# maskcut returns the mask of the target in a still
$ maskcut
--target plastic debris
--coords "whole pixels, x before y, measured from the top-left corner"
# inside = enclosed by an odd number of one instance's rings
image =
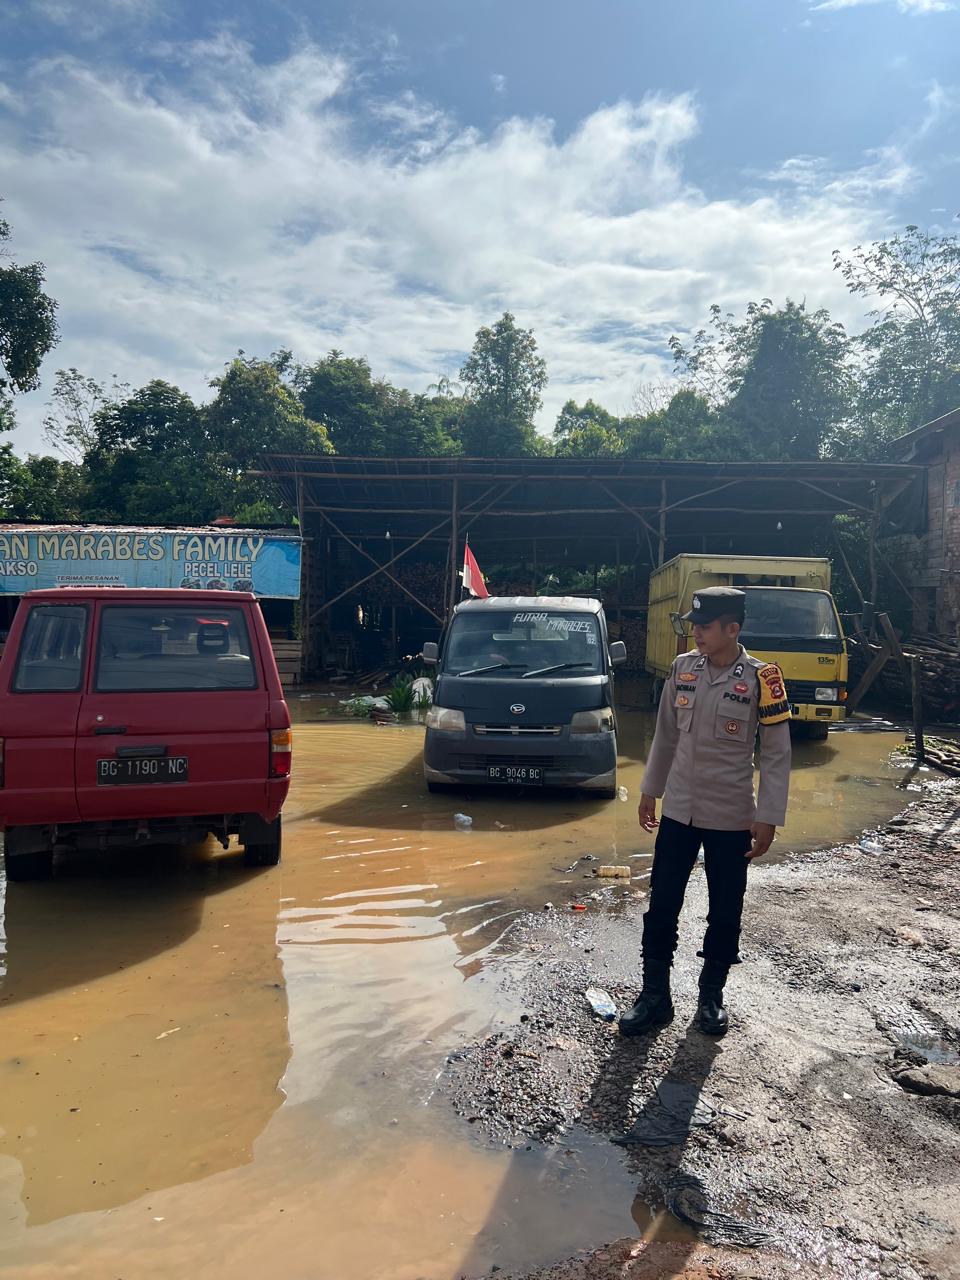
[[[881,854],[885,852],[884,847],[877,841],[864,838],[859,842],[859,847],[862,851],[873,854]]]
[[[583,903],[575,903],[571,904],[572,911],[582,912],[587,910],[587,906]]]
[[[432,681],[426,677],[418,677],[412,683],[411,689],[415,700],[421,703],[428,703],[432,705],[433,699],[433,688]]]
[[[703,1238],[716,1245],[730,1245],[748,1248],[755,1248],[772,1243],[773,1237],[769,1231],[722,1212],[711,1210],[708,1206],[707,1190],[701,1180],[693,1175],[680,1172],[663,1189],[666,1206],[677,1219],[691,1227]]]
[[[461,813],[454,813],[454,824],[457,830],[468,830],[472,828],[473,824],[473,820],[471,816]]]
[[[595,987],[591,987],[586,990],[585,995],[587,1001],[594,1012],[605,1021],[613,1021],[616,1016],[616,1006],[608,993],[601,989]]]
[[[617,793],[619,801],[628,801],[628,791],[626,787],[622,785],[618,787]]]
[[[602,865],[596,869],[595,874],[600,877],[630,879],[632,874],[630,866],[624,865]]]

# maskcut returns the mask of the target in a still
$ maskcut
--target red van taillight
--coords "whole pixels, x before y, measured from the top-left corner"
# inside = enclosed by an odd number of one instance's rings
[[[291,769],[293,735],[291,728],[271,731],[271,750],[270,773],[271,777],[286,777],[290,775]]]

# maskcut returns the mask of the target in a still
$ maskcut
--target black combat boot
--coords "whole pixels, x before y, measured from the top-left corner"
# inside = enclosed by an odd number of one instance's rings
[[[670,963],[645,958],[643,968],[643,989],[631,1010],[619,1019],[619,1029],[622,1036],[640,1036],[652,1028],[665,1025],[673,1020],[674,1012],[670,991]]]
[[[699,998],[697,1016],[699,1029],[705,1034],[718,1037],[724,1035],[728,1029],[728,1016],[723,1004],[723,991],[730,967],[715,960],[705,959],[699,980]]]

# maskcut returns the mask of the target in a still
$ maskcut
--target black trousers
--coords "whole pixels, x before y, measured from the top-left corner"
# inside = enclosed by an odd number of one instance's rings
[[[731,831],[700,828],[663,817],[657,835],[651,878],[651,896],[643,927],[643,958],[671,963],[678,941],[678,921],[688,881],[699,851],[703,847],[709,899],[708,925],[700,955],[725,965],[737,964],[743,902],[747,883],[748,859],[744,856],[751,846],[750,830]]]

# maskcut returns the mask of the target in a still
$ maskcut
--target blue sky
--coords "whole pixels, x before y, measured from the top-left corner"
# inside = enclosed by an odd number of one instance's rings
[[[263,355],[284,344],[308,360],[334,346],[369,358],[376,372],[417,390],[457,369],[476,329],[508,308],[536,333],[551,376],[541,425],[548,428],[565,398],[593,396],[615,412],[629,409],[636,387],[669,374],[668,338],[700,327],[712,302],[735,311],[753,298],[804,298],[859,329],[863,311],[831,269],[831,254],[913,222],[930,229],[957,230],[960,14],[951,0],[571,0],[287,0],[273,4],[243,0],[12,0],[15,19],[0,57],[0,188],[17,258],[45,261],[50,290],[60,301],[62,344],[47,360],[45,386],[20,402],[16,447],[37,449],[53,369],[73,364],[98,379],[166,377],[199,396],[237,347]]]

